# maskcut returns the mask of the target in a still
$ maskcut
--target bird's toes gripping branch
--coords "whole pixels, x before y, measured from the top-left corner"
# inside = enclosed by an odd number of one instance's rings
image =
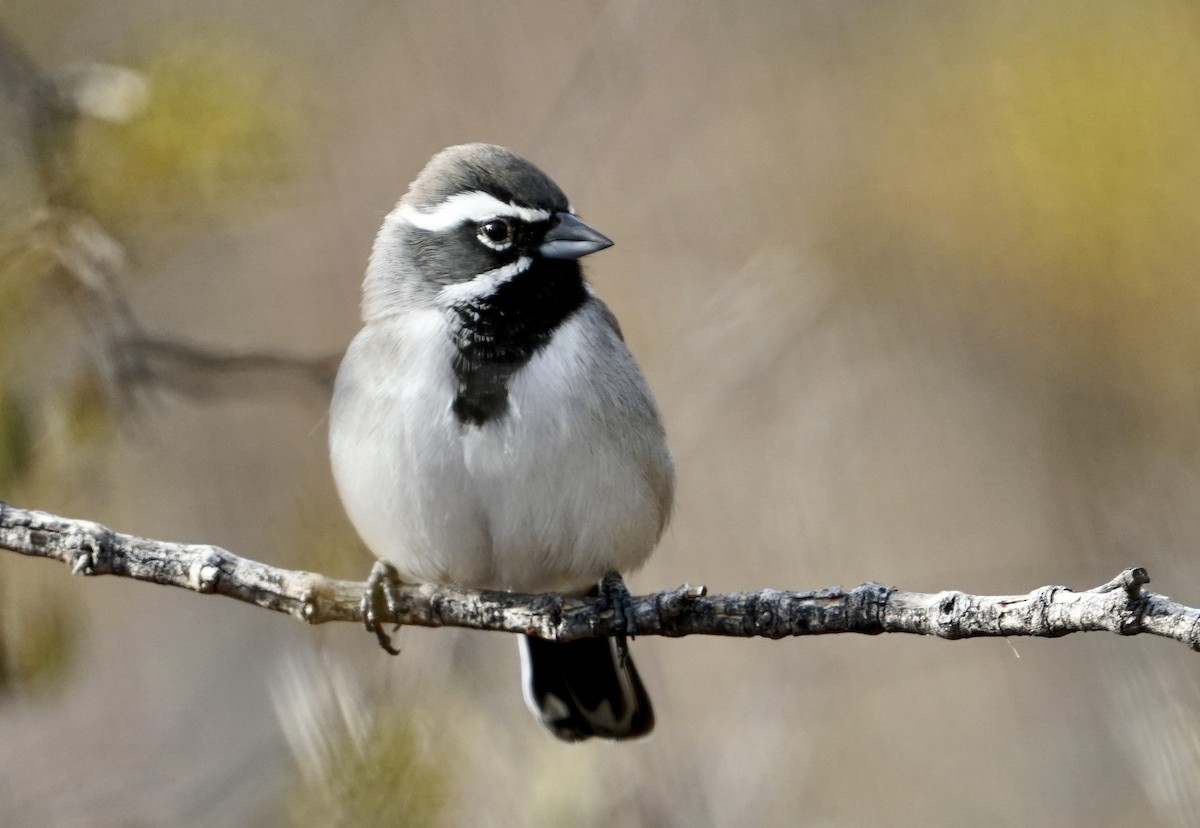
[[[391,644],[391,636],[383,629],[387,621],[398,617],[400,602],[398,591],[401,582],[398,571],[390,564],[377,560],[372,568],[360,605],[364,626],[368,632],[373,632],[380,646],[391,655],[399,655],[400,651]],[[393,630],[394,634],[402,626],[397,622]]]
[[[614,637],[620,666],[624,668],[629,656],[627,638],[636,637],[636,624],[634,616],[632,597],[620,574],[614,571],[605,575],[599,585],[600,596],[604,601],[606,610],[611,610],[618,629],[618,634]]]

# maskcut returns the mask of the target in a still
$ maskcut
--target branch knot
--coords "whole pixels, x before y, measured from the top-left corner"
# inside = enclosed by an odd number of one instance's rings
[[[87,576],[99,574],[108,574],[112,572],[112,560],[111,551],[114,545],[114,537],[112,531],[96,523],[81,520],[74,528],[76,534],[70,546],[69,563],[72,574]]]
[[[210,548],[207,554],[198,556],[191,563],[188,570],[188,579],[194,591],[204,594],[210,594],[216,592],[221,573],[222,561],[221,556],[217,550]]]
[[[867,582],[851,590],[847,595],[850,604],[849,609],[857,618],[860,632],[873,635],[885,631],[884,614],[892,595],[897,589],[875,582]]]

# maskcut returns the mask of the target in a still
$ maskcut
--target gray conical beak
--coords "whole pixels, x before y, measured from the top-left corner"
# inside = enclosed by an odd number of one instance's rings
[[[553,225],[543,238],[543,242],[538,249],[542,257],[554,259],[576,259],[606,248],[612,245],[612,241],[571,214],[564,212],[555,213]]]

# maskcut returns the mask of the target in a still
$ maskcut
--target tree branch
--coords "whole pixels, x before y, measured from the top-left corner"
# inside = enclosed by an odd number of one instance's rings
[[[1200,611],[1142,589],[1150,581],[1145,569],[1133,568],[1095,589],[1080,592],[1049,585],[1020,596],[977,596],[954,591],[927,594],[907,592],[870,582],[845,591],[837,587],[805,593],[776,590],[708,595],[703,587],[684,586],[632,599],[630,610],[637,635],[683,636],[696,634],[772,638],[852,632],[866,634],[900,632],[952,639],[1003,636],[1056,637],[1076,632],[1107,631],[1122,635],[1151,634],[1176,640],[1200,651]],[[0,549],[62,561],[76,574],[121,576],[227,596],[313,622],[361,621],[360,602],[365,583],[332,579],[316,573],[281,569],[239,557],[217,546],[166,542],[114,532],[98,524],[15,507],[0,501]],[[621,633],[621,621],[598,599],[553,594],[527,595],[428,585],[402,586],[398,623],[432,627],[453,626],[524,634],[560,641]]]
[[[197,398],[219,392],[229,396],[249,394],[275,390],[313,390],[325,401],[331,395],[341,353],[310,358],[281,353],[256,351],[230,352],[218,351],[179,341],[142,336],[134,337],[119,343],[120,347],[139,356],[145,366],[146,375],[142,382],[154,383]]]
[[[36,245],[50,253],[60,272],[69,280],[80,307],[80,317],[92,331],[99,368],[114,399],[123,410],[129,408],[137,392],[162,387],[196,398],[218,395],[240,395],[314,390],[322,399],[328,399],[342,354],[307,357],[260,351],[229,352],[145,334],[119,287],[120,277],[128,270],[126,249],[100,223],[82,211],[50,207],[37,212],[16,235],[29,237]]]

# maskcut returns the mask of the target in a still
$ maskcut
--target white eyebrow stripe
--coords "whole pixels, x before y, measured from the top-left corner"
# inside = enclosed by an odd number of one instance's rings
[[[469,280],[446,285],[438,293],[438,297],[444,305],[449,306],[488,295],[501,285],[527,270],[532,263],[532,257],[522,256],[514,262],[492,270],[481,273]]]
[[[505,217],[531,222],[548,221],[551,217],[551,211],[524,207],[502,201],[486,192],[472,191],[452,195],[429,211],[420,210],[410,205],[401,205],[398,211],[400,217],[410,225],[419,229],[434,232],[440,232],[465,223],[479,223],[492,218]]]

